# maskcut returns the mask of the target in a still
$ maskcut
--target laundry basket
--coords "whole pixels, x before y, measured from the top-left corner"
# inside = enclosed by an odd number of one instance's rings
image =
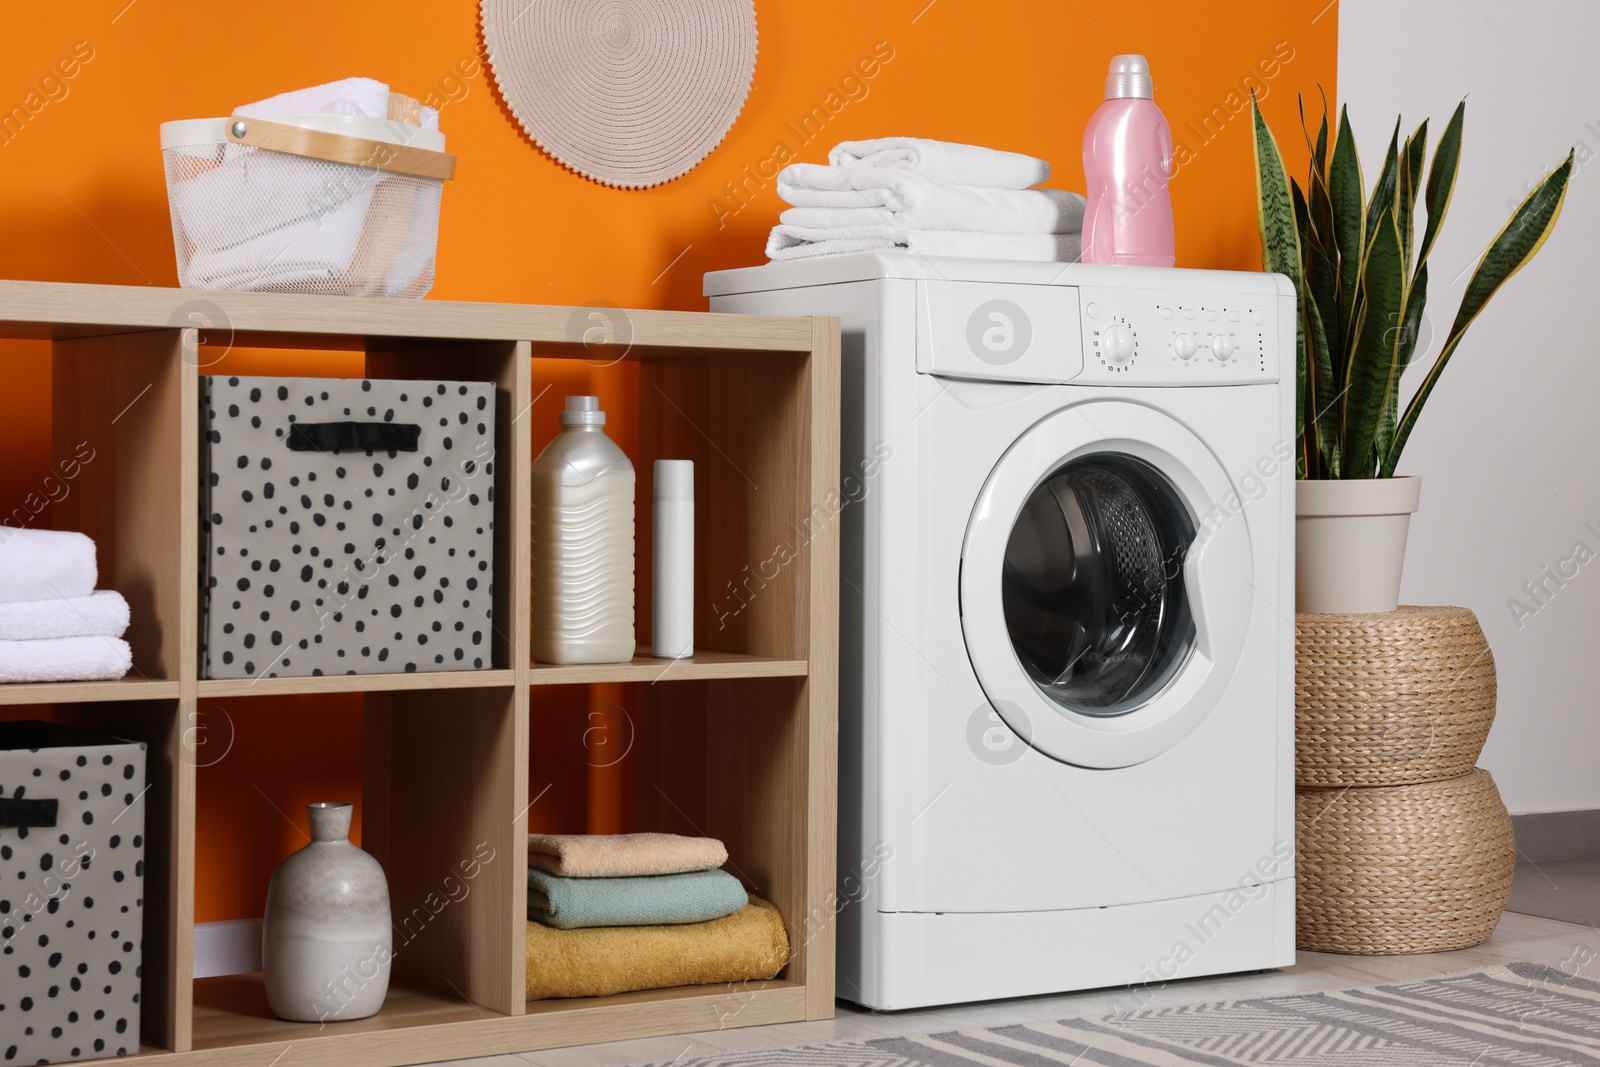
[[[421,298],[433,284],[442,182],[454,176],[455,157],[445,153],[443,134],[396,121],[344,114],[263,118],[239,117],[167,122],[160,129],[180,285],[189,288]]]

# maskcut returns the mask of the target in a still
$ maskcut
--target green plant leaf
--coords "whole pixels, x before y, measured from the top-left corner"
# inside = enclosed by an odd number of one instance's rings
[[[1414,211],[1418,192],[1423,180],[1423,161],[1425,153],[1428,122],[1424,120],[1407,140],[1399,161],[1399,181],[1397,201],[1397,222],[1401,236],[1407,275],[1410,275],[1413,247]]]
[[[1332,258],[1334,245],[1332,209],[1329,197],[1327,167],[1328,127],[1326,100],[1317,136],[1314,142],[1306,124],[1303,97],[1297,97],[1300,108],[1301,123],[1310,156],[1308,180],[1305,190],[1312,235],[1317,246]]]
[[[1409,206],[1414,207],[1423,181],[1424,162],[1426,150],[1428,120],[1425,119],[1407,140],[1405,148],[1405,172],[1406,182],[1404,188]]]
[[[1426,204],[1427,218],[1423,237],[1417,260],[1418,270],[1425,263],[1447,212],[1457,175],[1463,134],[1465,100],[1459,103],[1441,136],[1429,172],[1426,189]]]
[[[1389,455],[1392,451],[1398,420],[1398,405],[1403,375],[1413,360],[1419,338],[1427,296],[1428,267],[1424,264],[1419,267],[1407,293],[1398,346],[1398,361],[1394,385],[1389,391],[1375,438],[1375,454],[1380,471],[1386,467]]]
[[[1321,478],[1337,478],[1339,472],[1338,399],[1333,386],[1332,358],[1322,316],[1316,301],[1308,300],[1305,305],[1306,364],[1310,366],[1305,372],[1307,378],[1305,419],[1310,423],[1312,433],[1308,434],[1306,477]]]
[[[1525,198],[1483,254],[1468,284],[1448,337],[1438,357],[1409,403],[1397,426],[1394,443],[1380,472],[1381,476],[1391,476],[1402,450],[1432,390],[1467,329],[1503,284],[1534,257],[1548,238],[1561,211],[1574,163],[1574,153],[1569,155]]]
[[[1286,274],[1293,283],[1300,300],[1304,300],[1300,242],[1293,196],[1278,147],[1260,112],[1259,107],[1252,92],[1256,181],[1258,193],[1258,221],[1262,246],[1264,271]],[[1297,330],[1297,439],[1304,434],[1304,369],[1305,363],[1303,331]]]
[[[1371,477],[1376,463],[1374,438],[1389,394],[1397,380],[1398,341],[1405,308],[1405,279],[1402,244],[1392,205],[1382,210],[1374,226],[1362,273],[1363,314],[1343,385],[1340,450],[1342,475],[1347,478]]]
[[[1258,217],[1265,270],[1285,274],[1299,286],[1300,280],[1300,242],[1290,182],[1286,174],[1278,147],[1260,112],[1252,93],[1255,161],[1258,197]]]
[[[1364,257],[1365,214],[1366,210],[1364,179],[1352,129],[1346,109],[1342,108],[1335,142],[1329,164],[1329,190],[1333,221],[1332,226],[1339,273],[1336,308],[1343,310],[1323,319],[1337,378],[1342,379],[1345,360],[1354,331],[1354,320],[1357,310],[1361,261]]]
[[[1395,206],[1399,179],[1399,130],[1400,120],[1398,116],[1380,173],[1367,207],[1365,240],[1370,242],[1382,212]]]

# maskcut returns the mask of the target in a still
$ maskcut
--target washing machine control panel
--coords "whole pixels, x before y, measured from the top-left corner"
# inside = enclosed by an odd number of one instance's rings
[[[1279,296],[1044,284],[998,283],[927,279],[917,281],[917,370],[944,377],[997,381],[1152,386],[1267,382],[1279,379]]]
[[[1074,382],[1139,385],[1227,384],[1278,380],[1278,297],[1082,287],[1080,291],[1082,340],[1086,366]]]

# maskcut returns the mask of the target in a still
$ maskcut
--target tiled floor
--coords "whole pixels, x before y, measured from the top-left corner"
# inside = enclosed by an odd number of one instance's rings
[[[1110,990],[1077,994],[1018,999],[963,1006],[886,1014],[871,1012],[841,1003],[833,1020],[747,1028],[546,1051],[468,1061],[476,1067],[613,1067],[644,1062],[673,1063],[720,1051],[730,1051],[1003,1025],[1014,1022],[1106,1014],[1126,1005],[1126,990]],[[1600,975],[1600,928],[1507,912],[1489,942],[1456,952],[1402,957],[1357,957],[1301,952],[1294,967],[1279,971],[1174,982],[1153,995],[1150,1004],[1180,1004],[1334,989],[1455,973],[1509,962],[1529,961],[1581,969],[1591,977]],[[1566,875],[1552,879],[1559,887]]]
[[[1545,861],[1537,863],[1521,862],[1517,864],[1510,907],[1517,912],[1600,927],[1600,859]]]

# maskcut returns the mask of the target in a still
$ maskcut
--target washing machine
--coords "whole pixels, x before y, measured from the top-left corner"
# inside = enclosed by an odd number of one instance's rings
[[[836,928],[838,996],[873,1008],[892,1009],[1132,984],[1284,966],[1293,962],[1293,541],[1295,293],[1276,274],[984,261],[869,253],[707,274],[713,312],[838,316],[842,337],[840,776]]]

